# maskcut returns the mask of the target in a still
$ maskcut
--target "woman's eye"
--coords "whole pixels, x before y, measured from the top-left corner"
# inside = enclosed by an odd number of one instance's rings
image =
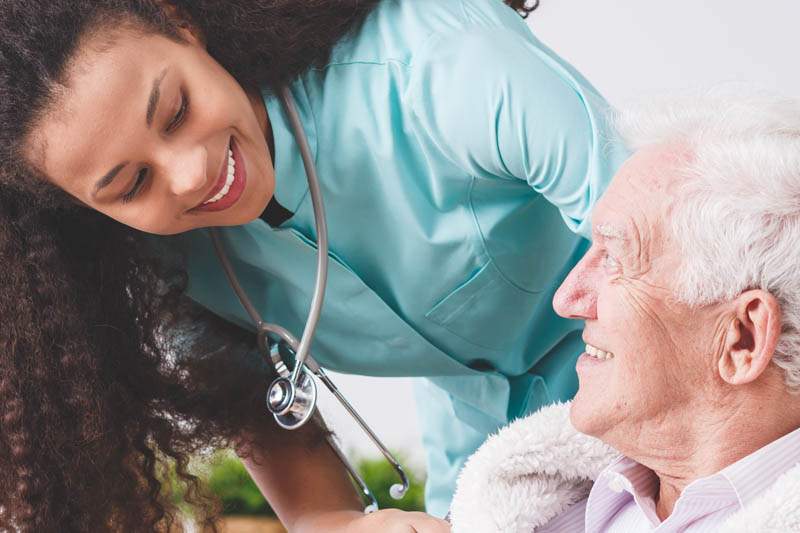
[[[133,186],[130,191],[124,194],[122,198],[123,203],[127,204],[128,203],[135,199],[136,196],[139,192],[143,186],[149,170],[145,169],[142,169],[137,173],[135,182]]]
[[[189,101],[187,96],[182,93],[181,98],[181,104],[179,109],[167,127],[167,132],[169,133],[173,131],[179,127],[184,121],[186,117],[188,111]]]

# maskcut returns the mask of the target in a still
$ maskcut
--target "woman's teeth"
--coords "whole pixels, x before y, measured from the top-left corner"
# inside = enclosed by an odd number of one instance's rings
[[[614,359],[614,354],[597,348],[587,343],[585,347],[585,352],[589,355],[597,359],[603,360]]]
[[[225,197],[229,191],[232,184],[233,184],[235,175],[235,162],[232,151],[229,147],[228,154],[228,161],[227,176],[225,184],[221,190],[213,197],[205,202],[204,205],[216,202]]]

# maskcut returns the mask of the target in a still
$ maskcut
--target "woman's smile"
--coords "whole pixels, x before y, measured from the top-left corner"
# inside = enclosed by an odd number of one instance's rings
[[[222,211],[231,207],[239,200],[247,184],[247,176],[245,159],[237,145],[235,137],[231,137],[226,156],[223,160],[223,167],[220,171],[215,185],[200,204],[193,208],[190,212],[202,212]]]

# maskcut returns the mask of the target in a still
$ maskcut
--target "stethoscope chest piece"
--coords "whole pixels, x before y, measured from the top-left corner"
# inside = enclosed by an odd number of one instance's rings
[[[267,406],[280,427],[290,430],[297,429],[306,423],[314,412],[318,393],[315,380],[307,369],[303,370],[296,385],[289,377],[279,377],[272,382],[267,391]]]

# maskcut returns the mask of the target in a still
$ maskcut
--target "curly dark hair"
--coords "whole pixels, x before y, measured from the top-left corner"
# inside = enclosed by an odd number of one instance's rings
[[[530,14],[532,12],[538,8],[540,4],[540,0],[506,0],[506,4],[519,13],[523,18],[527,18]]]
[[[0,5],[0,260],[3,266],[0,285],[0,402],[5,407],[0,422],[0,511],[0,530],[28,532],[151,531],[170,527],[177,514],[161,487],[165,466],[171,464],[187,487],[186,499],[207,510],[206,521],[213,526],[213,504],[201,493],[196,479],[186,470],[191,455],[214,446],[281,446],[281,435],[263,409],[264,386],[271,378],[270,370],[257,353],[253,335],[195,306],[184,296],[186,281],[179,259],[159,257],[142,234],[92,211],[74,206],[23,158],[23,147],[33,125],[52,101],[82,38],[124,21],[180,41],[179,27],[189,23],[203,34],[210,53],[245,86],[278,87],[327,58],[333,45],[361,22],[379,0],[35,0],[1,0]],[[521,0],[505,2],[524,16],[533,9]],[[322,429],[308,431],[308,439],[321,442]]]

